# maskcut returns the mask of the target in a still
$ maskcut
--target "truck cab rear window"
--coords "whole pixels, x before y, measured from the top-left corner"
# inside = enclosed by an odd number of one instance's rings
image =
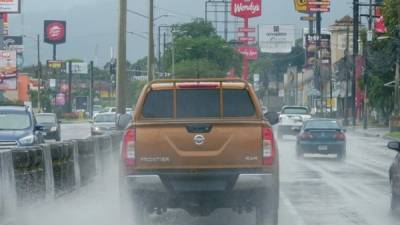
[[[249,117],[255,115],[255,108],[251,98],[247,90],[227,89],[223,90],[223,104],[221,101],[219,89],[178,89],[176,95],[176,113],[177,119],[186,118],[219,118],[221,115],[220,111],[222,103],[224,110],[224,117]],[[148,118],[173,118],[173,90],[153,90],[148,94],[143,107],[143,117]]]
[[[146,118],[172,118],[173,116],[173,92],[170,90],[154,90],[150,92],[149,92],[144,103],[143,110],[143,116]]]

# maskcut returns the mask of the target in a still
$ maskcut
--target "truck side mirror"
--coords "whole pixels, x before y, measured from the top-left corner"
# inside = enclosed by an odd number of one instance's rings
[[[278,123],[279,123],[279,117],[278,113],[274,112],[268,112],[264,114],[265,119],[269,120],[268,121],[272,126]]]

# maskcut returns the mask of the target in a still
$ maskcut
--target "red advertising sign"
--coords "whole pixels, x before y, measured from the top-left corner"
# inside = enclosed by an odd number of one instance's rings
[[[63,21],[46,20],[44,23],[44,42],[51,44],[58,44],[65,43],[66,39],[66,23],[67,22]]]
[[[240,27],[239,29],[238,27],[238,31],[242,33],[254,33],[256,32],[256,28],[247,27],[249,28],[244,27]]]
[[[253,42],[257,39],[254,37],[239,37],[239,40],[242,42]]]
[[[64,106],[66,102],[66,98],[65,94],[61,93],[60,93],[56,95],[55,104],[55,105],[60,106]]]
[[[231,15],[234,16],[243,18],[247,18],[257,17],[261,16],[262,12],[262,1],[260,0],[232,0],[231,3]]]
[[[236,50],[247,58],[247,59],[252,60],[257,60],[258,56],[258,49],[256,47],[248,46],[242,46],[240,47]]]
[[[329,12],[330,10],[330,0],[321,0],[323,1],[312,0],[307,2],[307,11],[310,12]]]
[[[384,18],[379,7],[377,7],[375,13],[376,20],[375,21],[375,31],[378,33],[387,33],[387,28],[385,24]]]

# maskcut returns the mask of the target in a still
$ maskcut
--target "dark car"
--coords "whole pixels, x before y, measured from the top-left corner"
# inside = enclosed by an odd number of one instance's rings
[[[311,119],[313,120],[306,121],[301,128],[300,132],[297,137],[296,154],[298,158],[303,157],[305,153],[318,154],[322,154],[326,155],[331,154],[337,154],[337,158],[341,160],[345,159],[346,153],[346,139],[345,130],[336,120],[330,119]]]
[[[0,149],[7,149],[19,146],[30,146],[38,144],[44,143],[42,135],[40,132],[42,130],[42,126],[38,125],[34,115],[28,107],[22,106],[0,106]]]
[[[36,118],[39,125],[43,126],[43,130],[42,132],[44,136],[44,138],[50,140],[55,139],[53,140],[60,141],[61,139],[61,132],[60,123],[61,123],[57,118],[56,114],[50,113],[41,113],[36,115]]]
[[[388,144],[388,148],[394,150],[398,152],[393,163],[390,168],[389,173],[390,182],[391,186],[392,193],[391,204],[391,209],[394,211],[399,211],[400,209],[400,142],[391,142]]]
[[[116,113],[98,113],[93,119],[91,128],[91,132],[92,136],[97,135],[103,135],[111,132],[116,130],[116,123],[115,125],[116,117]]]

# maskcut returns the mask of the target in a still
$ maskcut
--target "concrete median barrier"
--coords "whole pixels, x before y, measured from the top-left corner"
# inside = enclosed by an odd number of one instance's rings
[[[13,218],[16,212],[17,199],[16,196],[16,187],[14,173],[14,169],[11,150],[6,150],[4,151],[0,151],[0,224],[6,224],[9,218]]]
[[[122,136],[122,132],[117,132],[107,136],[92,137],[80,140],[73,140],[40,145],[31,147],[18,147],[11,150],[6,150],[0,151],[0,224],[5,223],[3,218],[12,218],[18,207],[46,200],[50,200],[76,190],[92,181],[96,176],[101,175],[112,162],[114,154],[119,151]]]

